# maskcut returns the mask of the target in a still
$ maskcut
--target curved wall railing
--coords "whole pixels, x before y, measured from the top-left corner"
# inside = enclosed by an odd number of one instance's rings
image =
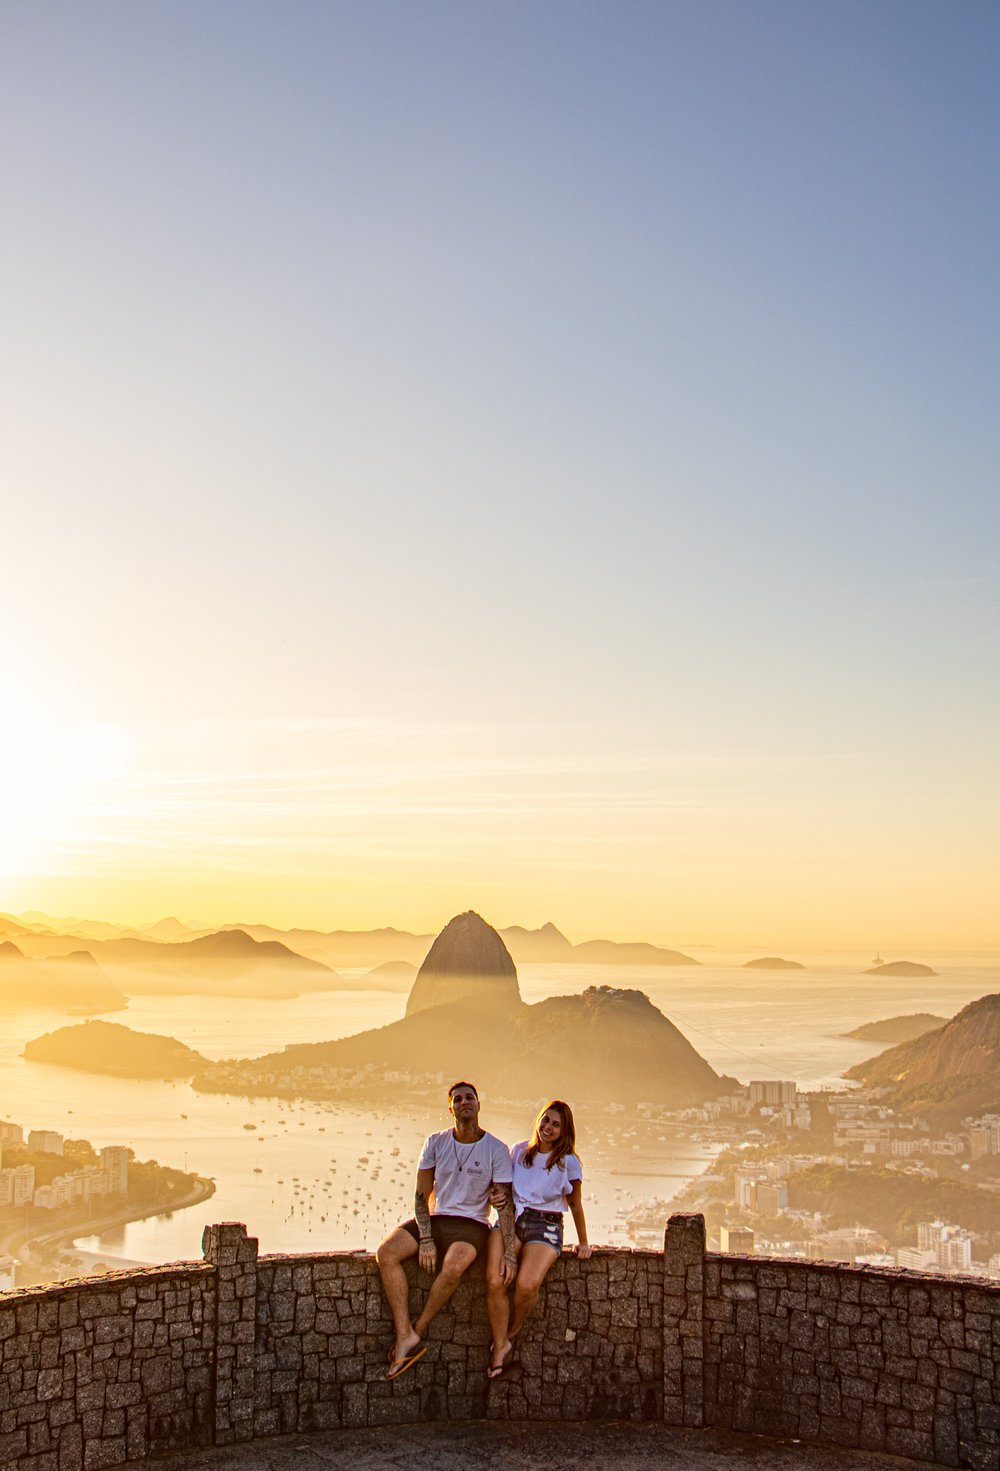
[[[432,1352],[396,1383],[384,1379],[391,1327],[373,1259],[368,1253],[262,1257],[240,1223],[206,1228],[204,1260],[0,1295],[0,1467],[25,1471],[96,1471],[123,1461],[292,1432],[446,1419],[490,1418],[520,1420],[649,1419],[685,1426],[712,1426],[883,1451],[953,1466],[996,1467],[1000,1462],[1000,1285],[885,1269],[706,1253],[703,1217],[675,1215],[667,1225],[664,1251],[597,1250],[588,1262],[566,1255],[550,1274],[537,1309],[519,1339],[516,1365],[496,1381],[486,1381],[489,1336],[482,1279],[465,1280],[431,1329]],[[411,1277],[415,1311],[424,1293],[415,1270]]]

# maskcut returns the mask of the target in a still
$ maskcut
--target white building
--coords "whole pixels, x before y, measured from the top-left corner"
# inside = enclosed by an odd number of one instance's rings
[[[795,1082],[783,1080],[756,1080],[749,1083],[749,1096],[751,1105],[756,1106],[764,1105],[795,1108],[797,1099],[797,1086]]]
[[[28,1136],[27,1145],[28,1151],[35,1152],[49,1153],[62,1156],[64,1152],[64,1136],[54,1131],[48,1130],[30,1130]]]
[[[11,1202],[16,1208],[31,1202],[35,1187],[35,1168],[31,1165],[20,1165],[13,1170],[13,1198]]]
[[[101,1149],[101,1167],[107,1173],[109,1180],[108,1193],[125,1193],[128,1189],[128,1170],[130,1150],[123,1146],[109,1146]]]
[[[0,1121],[0,1145],[9,1144],[20,1145],[23,1141],[23,1127],[12,1122]]]
[[[14,1289],[15,1283],[16,1263],[14,1257],[7,1255],[0,1255],[0,1291],[8,1291]]]

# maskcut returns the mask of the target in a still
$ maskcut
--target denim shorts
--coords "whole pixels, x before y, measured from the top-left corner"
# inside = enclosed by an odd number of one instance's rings
[[[545,1212],[526,1207],[516,1221],[516,1236],[523,1244],[536,1243],[546,1244],[560,1254],[563,1244],[563,1212]]]

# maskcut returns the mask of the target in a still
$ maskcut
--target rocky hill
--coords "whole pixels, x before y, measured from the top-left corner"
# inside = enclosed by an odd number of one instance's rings
[[[989,994],[969,1004],[945,1025],[914,1040],[899,1045],[851,1068],[845,1075],[870,1087],[884,1088],[892,1104],[906,1113],[923,1116],[942,1126],[958,1123],[964,1116],[1000,1111],[1000,994]]]
[[[515,966],[499,934],[476,913],[469,911],[452,919],[435,939],[415,979],[407,1002],[406,1016],[410,1017],[422,1010],[454,1002],[469,1001],[482,1008],[509,1010],[522,1005]]]
[[[538,1100],[544,1095],[609,1102],[656,1102],[673,1108],[695,1104],[727,1091],[733,1080],[720,1078],[674,1025],[641,992],[605,986],[527,1006],[520,999],[515,967],[498,933],[474,913],[458,916],[441,932],[415,982],[405,1018],[389,1026],[329,1042],[295,1045],[261,1058],[207,1065],[194,1084],[204,1090],[328,1097],[349,1086],[395,1074],[422,1090],[468,1076],[485,1096]]]
[[[915,1013],[865,1023],[842,1035],[848,1038],[874,1043],[882,1043],[893,1045],[914,1040],[946,1025],[948,1018],[928,1013]]]
[[[141,1033],[114,1023],[91,1021],[78,1026],[64,1027],[28,1042],[23,1053],[29,1060],[129,1078],[148,1078],[161,1079],[190,1077],[205,1065],[202,1056],[176,1039],[159,1035]]]
[[[89,1014],[120,1010],[127,1004],[124,992],[106,978],[89,955],[82,959],[76,955],[45,962],[26,957],[12,941],[0,941],[0,1014],[18,1010],[56,1010],[72,1014]]]

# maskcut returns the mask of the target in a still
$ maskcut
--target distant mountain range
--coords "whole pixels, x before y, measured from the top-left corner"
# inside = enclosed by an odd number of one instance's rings
[[[322,931],[298,928],[286,930],[252,923],[199,928],[188,926],[171,916],[143,930],[71,917],[60,919],[34,912],[17,916],[0,914],[0,938],[23,939],[28,953],[39,956],[57,954],[85,945],[125,942],[178,946],[219,933],[238,932],[262,943],[278,943],[288,951],[330,968],[368,969],[395,960],[421,965],[435,936],[385,928],[368,931]],[[516,925],[500,932],[514,963],[542,963],[663,966],[696,965],[700,962],[678,951],[642,942],[622,942],[600,939],[573,944],[550,922],[533,931]],[[133,952],[133,959],[140,959],[147,952]],[[122,949],[111,953],[123,957],[129,953]]]
[[[852,1067],[844,1076],[884,1090],[886,1099],[895,1107],[910,1114],[922,1116],[941,1126],[954,1126],[965,1117],[1000,1111],[1000,994],[990,994],[968,1004],[948,1023],[911,1041],[905,1042]]]

